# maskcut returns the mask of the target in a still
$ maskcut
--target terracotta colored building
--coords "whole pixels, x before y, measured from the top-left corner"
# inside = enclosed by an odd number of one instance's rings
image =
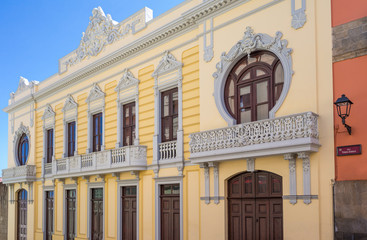
[[[350,136],[334,108],[335,148],[343,146],[360,145],[362,150],[360,154],[341,156],[337,153],[335,158],[336,180],[334,189],[335,215],[335,235],[336,239],[361,239],[367,237],[367,165],[365,149],[367,142],[367,129],[364,124],[367,116],[366,108],[367,102],[366,94],[367,56],[367,1],[363,0],[354,0],[350,1],[338,0],[332,0],[333,51],[334,100],[335,102],[343,93],[353,102],[350,115],[345,121],[352,129]]]

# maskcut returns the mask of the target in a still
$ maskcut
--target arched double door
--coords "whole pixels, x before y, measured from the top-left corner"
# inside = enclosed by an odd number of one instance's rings
[[[283,219],[282,196],[282,177],[273,173],[261,171],[255,172],[245,172],[232,177],[228,182],[228,228],[229,240],[283,240]]]
[[[17,195],[17,239],[20,240],[27,240],[27,191],[23,189],[19,191]]]

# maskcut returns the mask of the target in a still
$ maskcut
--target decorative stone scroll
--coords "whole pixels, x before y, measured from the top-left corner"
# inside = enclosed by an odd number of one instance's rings
[[[305,23],[307,19],[305,12],[306,8],[306,0],[301,0],[302,2],[302,7],[296,10],[295,7],[295,1],[301,1],[299,0],[292,0],[291,3],[292,22],[292,24],[291,24],[294,29],[298,29],[304,26]]]
[[[101,7],[93,9],[89,24],[86,30],[83,34],[78,48],[72,53],[60,60],[59,73],[67,72],[67,68],[76,64],[87,58],[98,55],[104,48],[106,46],[125,37],[130,34],[134,34],[146,27],[146,23],[153,18],[153,13],[151,9],[145,7],[127,19],[119,23],[113,20],[110,14],[106,16]]]
[[[288,43],[287,40],[282,40],[282,33],[278,31],[274,37],[262,33],[254,34],[252,27],[247,27],[243,39],[239,41],[232,47],[228,53],[223,52],[220,59],[222,59],[216,65],[217,70],[213,75],[215,80],[214,85],[214,96],[217,107],[221,115],[225,119],[229,126],[235,125],[235,119],[230,115],[225,106],[224,99],[224,89],[228,74],[236,63],[245,56],[250,56],[252,52],[260,50],[270,51],[276,55],[280,60],[284,70],[284,84],[282,92],[275,106],[270,110],[269,115],[270,119],[275,117],[275,112],[279,109],[285,98],[288,92],[290,85],[293,72],[291,55],[292,49],[287,48]]]

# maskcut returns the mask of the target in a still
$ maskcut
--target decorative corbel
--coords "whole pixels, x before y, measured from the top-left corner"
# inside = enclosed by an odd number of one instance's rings
[[[208,166],[211,167],[213,167],[214,181],[214,202],[215,204],[219,204],[219,163],[217,162],[209,162]]]
[[[199,167],[204,169],[205,191],[205,202],[206,204],[210,204],[210,173],[209,168],[207,163],[201,163]]]
[[[116,177],[116,181],[119,181],[120,179],[120,172],[115,172],[117,173],[112,173],[112,176],[115,177]]]
[[[294,205],[295,204],[297,203],[297,191],[296,172],[296,161],[297,155],[292,153],[289,153],[284,155],[284,159],[289,161],[289,173],[290,197],[290,203]]]
[[[255,158],[248,158],[246,159],[247,163],[247,171],[252,172],[256,171],[255,170]]]
[[[302,152],[298,153],[298,158],[302,159],[303,163],[303,183],[304,197],[305,195],[304,202],[306,204],[310,204],[311,202],[311,193],[310,186],[311,188],[310,169],[310,153],[308,152]]]
[[[136,180],[139,180],[139,171],[130,171],[130,174],[134,176],[135,176]]]

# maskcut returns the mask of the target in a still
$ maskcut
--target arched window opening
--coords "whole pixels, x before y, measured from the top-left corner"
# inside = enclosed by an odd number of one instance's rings
[[[29,143],[28,138],[26,134],[23,134],[20,139],[18,143],[18,154],[17,156],[19,165],[25,165],[27,161],[29,150]]]
[[[237,124],[260,120],[269,118],[269,112],[274,106],[280,97],[284,83],[284,71],[279,59],[272,53],[267,51],[266,51],[257,52],[251,53],[250,57],[246,56],[241,59],[232,69],[229,74],[226,81],[224,91],[225,105],[228,111],[237,122]]]

